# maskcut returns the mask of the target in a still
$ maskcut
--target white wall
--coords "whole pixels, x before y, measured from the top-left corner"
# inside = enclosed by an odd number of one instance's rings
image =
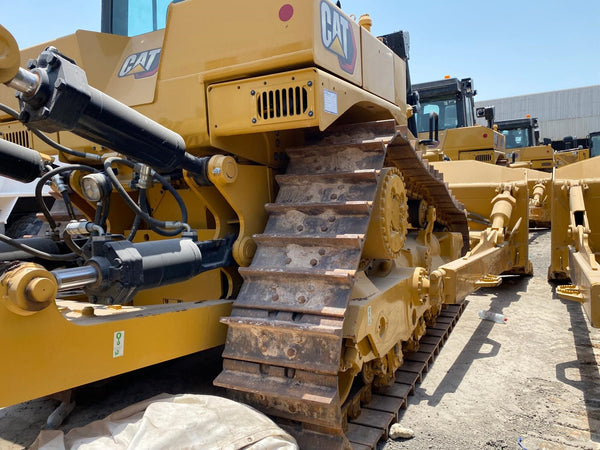
[[[528,114],[532,117],[538,117],[541,138],[549,138],[553,140],[560,140],[566,136],[584,138],[591,132],[600,130],[600,85],[521,96],[481,101],[475,102],[476,106],[494,106],[496,120],[502,120],[522,118]],[[478,123],[485,124],[484,120],[478,118]]]

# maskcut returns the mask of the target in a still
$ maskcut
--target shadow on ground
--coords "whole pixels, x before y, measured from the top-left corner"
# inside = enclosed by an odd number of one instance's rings
[[[488,337],[494,326],[504,326],[488,320],[482,320],[447,373],[434,392],[430,395],[426,394],[424,389],[420,388],[415,389],[420,395],[411,397],[409,401],[418,398],[418,402],[426,400],[430,406],[437,406],[446,394],[455,392],[460,385],[472,364],[475,360],[493,357],[498,354],[501,344]],[[503,284],[491,292],[487,288],[481,295],[493,295],[488,309],[493,312],[501,313],[513,303],[521,299],[520,293],[526,291],[530,277],[514,277],[510,276],[503,278]],[[490,351],[483,351],[483,349],[491,346]],[[479,295],[475,293],[470,295]]]
[[[565,305],[570,317],[572,331],[577,356],[576,360],[561,363],[556,365],[556,379],[581,391],[583,395],[586,409],[591,440],[595,442],[600,442],[600,369],[596,360],[589,330],[582,306],[576,302],[559,299]],[[568,369],[575,369],[579,371],[579,380],[568,379]],[[559,300],[554,291],[555,300]]]

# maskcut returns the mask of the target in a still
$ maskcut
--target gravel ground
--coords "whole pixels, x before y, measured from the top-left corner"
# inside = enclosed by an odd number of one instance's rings
[[[549,259],[550,235],[549,231],[533,231],[531,235],[530,258],[534,264],[535,276],[530,278],[506,277],[500,287],[481,291],[468,297],[468,305],[438,357],[409,401],[408,407],[401,415],[399,423],[415,431],[414,439],[381,442],[378,450],[409,449],[519,449],[518,439],[526,449],[600,449],[600,330],[589,327],[580,305],[558,299],[546,277]],[[220,371],[220,349],[180,359],[87,386],[77,391],[77,406],[61,427],[64,432],[105,416],[114,411],[162,392],[216,394],[222,393],[210,383]],[[0,410],[0,449],[20,449],[31,444],[58,402],[51,399],[39,399]],[[504,313],[508,318],[507,325],[480,320],[477,314],[480,309]]]

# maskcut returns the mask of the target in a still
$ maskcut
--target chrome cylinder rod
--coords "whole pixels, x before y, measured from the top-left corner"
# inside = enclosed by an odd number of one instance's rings
[[[37,89],[40,83],[39,76],[34,73],[22,68],[19,68],[17,74],[10,81],[6,83],[7,86],[13,88],[22,93],[29,95],[33,94]]]
[[[96,268],[87,264],[86,266],[71,268],[54,270],[51,272],[55,278],[57,282],[59,292],[75,288],[83,287],[97,282],[99,278],[98,272]]]

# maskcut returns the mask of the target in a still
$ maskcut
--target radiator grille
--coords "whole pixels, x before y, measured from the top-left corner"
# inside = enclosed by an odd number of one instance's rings
[[[2,137],[6,140],[24,147],[30,148],[30,132],[26,130],[21,130],[19,131],[4,133]]]
[[[260,119],[265,120],[298,116],[306,114],[308,107],[308,91],[303,87],[296,86],[287,88],[271,90],[257,94],[257,114]]]
[[[488,162],[492,160],[492,156],[489,154],[485,154],[483,155],[477,155],[475,156],[475,160],[482,162]]]

